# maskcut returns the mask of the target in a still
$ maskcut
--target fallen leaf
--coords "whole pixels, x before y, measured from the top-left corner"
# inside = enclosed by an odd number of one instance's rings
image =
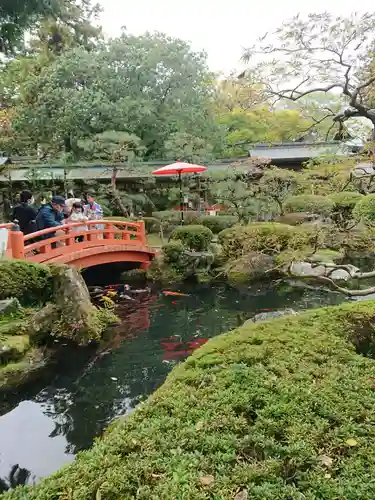
[[[197,432],[198,431],[202,429],[204,424],[204,421],[198,421],[195,427],[196,427]]]
[[[329,478],[331,478],[331,474],[327,473],[323,476],[328,479]]]
[[[151,474],[152,478],[157,479],[163,477],[163,474],[159,474],[153,473]]]
[[[327,467],[331,467],[333,462],[333,459],[330,457],[326,455],[321,455],[319,458],[319,460],[323,465]]]
[[[236,494],[234,500],[248,500],[248,491],[245,489]]]
[[[207,475],[209,476],[203,476],[199,478],[200,482],[203,486],[209,486],[214,483],[215,480],[213,476],[211,475]]]
[[[352,447],[357,446],[358,444],[358,443],[355,439],[351,438],[350,437],[347,441],[346,439],[346,444]]]

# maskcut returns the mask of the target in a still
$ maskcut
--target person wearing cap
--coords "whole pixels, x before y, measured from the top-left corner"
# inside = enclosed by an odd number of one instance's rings
[[[65,198],[61,196],[54,196],[50,203],[45,204],[41,206],[37,215],[36,220],[38,230],[41,230],[54,227],[59,227],[63,225],[65,204]],[[54,237],[57,234],[54,232],[41,236],[41,239],[45,239]]]

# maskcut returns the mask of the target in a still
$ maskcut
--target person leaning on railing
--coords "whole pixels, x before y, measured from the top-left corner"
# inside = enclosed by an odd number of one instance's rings
[[[36,217],[36,222],[38,231],[54,227],[63,229],[63,225],[65,204],[65,198],[61,196],[54,196],[50,203],[45,204],[41,206]],[[42,239],[54,238],[57,234],[56,232],[52,232],[47,234],[40,237]],[[55,247],[59,245],[51,244]],[[61,234],[61,230],[57,232]]]

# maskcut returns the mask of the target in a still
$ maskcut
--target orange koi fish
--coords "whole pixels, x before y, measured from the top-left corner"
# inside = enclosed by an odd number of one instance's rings
[[[173,296],[186,297],[190,295],[186,294],[185,294],[177,292],[167,291],[163,291],[162,293],[166,296]]]

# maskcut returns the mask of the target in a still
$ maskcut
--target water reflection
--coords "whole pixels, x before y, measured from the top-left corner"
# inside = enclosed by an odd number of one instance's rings
[[[5,414],[0,417],[0,477],[4,478],[1,487],[11,487],[10,478],[32,482],[55,471],[64,463],[70,461],[77,452],[90,446],[92,442],[115,417],[129,413],[145,398],[162,384],[172,367],[211,337],[235,327],[249,317],[266,309],[318,307],[329,300],[333,303],[343,300],[341,296],[303,290],[276,290],[268,286],[239,290],[229,289],[225,286],[184,289],[189,297],[168,297],[161,294],[132,309],[125,303],[120,305],[117,311],[123,321],[100,350],[62,348],[60,361],[48,375],[43,386],[35,385],[26,392],[13,394],[0,405]],[[13,470],[14,464],[18,464],[12,476],[8,473]]]
[[[28,470],[24,468],[20,468],[18,464],[17,464],[13,466],[12,465],[9,475],[3,479],[0,476],[0,493],[2,493],[15,488],[18,486],[25,485],[29,483],[29,479],[31,474]]]

